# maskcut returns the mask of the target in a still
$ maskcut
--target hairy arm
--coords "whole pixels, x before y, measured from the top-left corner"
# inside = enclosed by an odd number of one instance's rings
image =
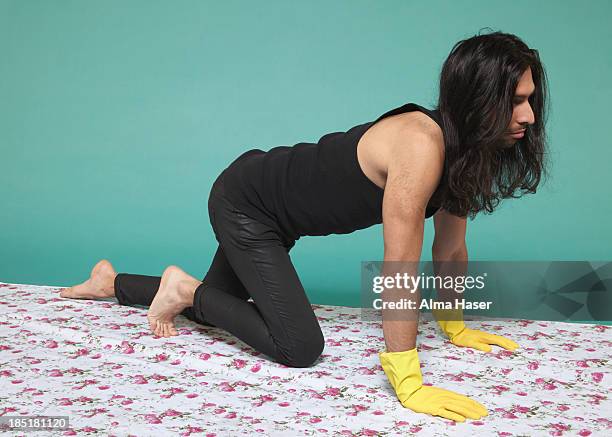
[[[427,203],[438,185],[443,170],[444,152],[442,138],[437,134],[425,131],[417,131],[413,129],[407,131],[392,147],[392,159],[388,168],[383,205],[384,262],[381,274],[385,276],[393,276],[397,273],[416,276],[422,248],[425,215]],[[416,309],[391,310],[384,308],[385,303],[399,301],[403,296],[417,303],[421,300],[419,290],[408,296],[403,289],[389,288],[382,292],[383,308],[382,313],[384,338],[388,352],[405,351],[416,347],[416,339],[418,319],[418,304]]]
[[[388,169],[387,180],[383,202],[383,220],[385,255],[382,274],[405,273],[416,276],[422,247],[424,223],[427,203],[437,186],[442,173],[444,145],[436,136],[410,135],[404,145],[400,143],[396,149]],[[387,298],[394,302],[401,293],[401,285],[397,289],[383,290],[383,329],[387,350],[379,353],[381,365],[403,406],[417,412],[445,417],[452,420],[463,421],[467,418],[477,419],[488,414],[486,408],[481,404],[465,396],[445,389],[424,385],[416,345],[419,293],[414,293],[407,300],[416,303],[411,310],[396,310],[390,315],[384,308]],[[462,338],[463,345],[478,345],[478,339],[469,332],[467,338]]]
[[[466,218],[456,217],[442,210],[434,216],[435,236],[432,251],[434,263],[435,275],[444,277],[448,276],[455,277],[467,275],[468,255],[465,240]],[[463,321],[463,312],[432,311],[440,326],[453,344],[476,349],[486,352],[492,351],[491,345],[497,345],[512,351],[519,347],[517,343],[505,337],[481,331],[468,328]],[[455,299],[460,299],[462,295],[449,287],[438,289],[438,300],[454,303]]]
[[[440,209],[434,216],[434,221],[435,235],[432,247],[432,256],[434,267],[434,275],[444,277],[449,276],[453,277],[466,275],[467,267],[468,255],[466,241],[466,235],[467,219],[464,217],[458,217],[453,215],[442,209]],[[438,289],[438,300],[452,302],[457,296],[453,289]]]

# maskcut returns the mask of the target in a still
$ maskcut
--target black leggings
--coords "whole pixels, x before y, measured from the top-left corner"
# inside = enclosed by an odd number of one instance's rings
[[[195,322],[224,329],[255,349],[267,355],[276,361],[291,367],[310,367],[324,350],[324,338],[317,319],[288,253],[296,242],[285,238],[276,230],[253,219],[235,208],[225,196],[224,171],[213,184],[208,202],[209,215],[216,238],[219,244],[210,268],[195,293],[193,306],[185,309],[181,314]],[[161,277],[121,273],[115,279],[115,294],[120,304],[150,306],[159,286]]]

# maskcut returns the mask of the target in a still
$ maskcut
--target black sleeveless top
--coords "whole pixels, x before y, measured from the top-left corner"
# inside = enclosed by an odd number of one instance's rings
[[[316,236],[348,233],[382,223],[382,205],[384,190],[371,181],[362,171],[357,159],[357,144],[362,135],[376,122],[386,117],[406,112],[420,111],[431,117],[443,129],[439,111],[428,109],[414,103],[408,103],[385,113],[373,121],[355,126],[345,132],[335,132],[324,135],[315,143],[302,142],[291,146],[277,146],[267,151],[252,149],[242,154],[224,170],[226,193],[231,203],[248,216],[273,227],[289,239],[296,240],[303,236]],[[426,218],[430,217],[437,211],[438,207],[427,204]]]

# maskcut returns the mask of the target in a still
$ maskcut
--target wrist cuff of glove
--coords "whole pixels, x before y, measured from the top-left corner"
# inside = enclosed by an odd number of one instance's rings
[[[432,309],[432,314],[443,331],[451,341],[465,329],[466,327],[463,320],[463,311],[460,309]]]
[[[407,351],[395,352],[378,352],[381,365],[396,393],[398,397],[402,402],[422,387],[422,377],[418,355],[416,348]]]

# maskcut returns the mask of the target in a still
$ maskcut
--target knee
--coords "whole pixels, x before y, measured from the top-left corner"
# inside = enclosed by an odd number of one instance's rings
[[[290,367],[303,368],[312,366],[315,363],[322,353],[324,349],[325,343],[323,335],[320,329],[317,329],[310,339],[302,340],[296,343],[296,347],[282,360],[284,364]]]

